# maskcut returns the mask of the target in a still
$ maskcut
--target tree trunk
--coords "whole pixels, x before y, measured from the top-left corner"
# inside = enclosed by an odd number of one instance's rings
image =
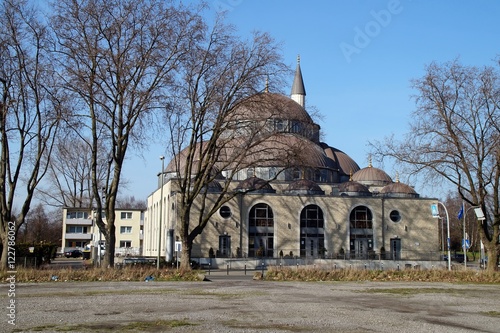
[[[107,237],[105,237],[106,241],[106,250],[103,263],[105,268],[113,268],[114,266],[115,249],[116,241],[116,236],[115,234],[116,228],[114,224],[114,221],[109,221],[106,227],[107,229]]]
[[[188,239],[182,241],[182,255],[180,265],[180,270],[183,271],[188,271],[192,269],[191,264],[191,257],[192,243],[193,242]]]
[[[5,234],[3,231],[1,236],[2,250],[0,262],[0,271],[10,270],[12,268],[7,266],[8,264],[8,234],[6,230]]]

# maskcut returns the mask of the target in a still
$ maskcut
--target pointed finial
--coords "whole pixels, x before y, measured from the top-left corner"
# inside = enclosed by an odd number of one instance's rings
[[[396,183],[399,183],[400,182],[399,177],[399,172],[396,172]]]
[[[350,170],[350,177],[349,181],[353,181],[352,176],[353,176],[353,172],[351,168]]]
[[[266,93],[270,92],[269,91],[269,79],[270,78],[266,77],[265,90]]]
[[[297,55],[297,64],[300,64],[300,55],[301,54]]]
[[[370,153],[369,158],[369,166],[367,166],[371,168],[372,166],[372,157]]]

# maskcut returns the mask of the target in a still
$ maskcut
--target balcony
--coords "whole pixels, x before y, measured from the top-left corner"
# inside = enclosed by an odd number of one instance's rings
[[[74,219],[66,219],[66,225],[78,225],[89,226],[93,225],[93,220],[91,219],[80,218],[76,218]]]
[[[66,233],[65,235],[65,239],[68,240],[91,240],[92,238],[92,234],[84,233]]]

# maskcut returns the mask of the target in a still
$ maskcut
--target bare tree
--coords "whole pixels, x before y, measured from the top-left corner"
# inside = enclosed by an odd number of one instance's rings
[[[477,221],[476,227],[489,255],[488,270],[496,270],[499,254],[500,205],[499,201],[500,159],[500,80],[498,70],[492,67],[479,68],[465,66],[456,61],[440,65],[434,63],[427,67],[425,76],[412,82],[419,93],[416,97],[417,109],[413,112],[410,132],[402,142],[398,142],[391,138],[382,143],[372,144],[378,155],[384,157],[392,157],[408,167],[411,173],[425,173],[427,176],[444,179],[456,187],[460,196],[468,205],[481,207],[486,216],[486,221]]]
[[[38,243],[45,242],[57,244],[60,244],[62,232],[62,220],[60,216],[56,215],[52,212],[47,212],[42,204],[40,203],[31,209],[25,220],[25,222],[19,231],[20,235],[18,236],[18,240],[27,243]],[[60,210],[58,210],[59,215],[60,215]]]
[[[95,201],[92,190],[91,167],[92,155],[91,148],[88,144],[89,138],[82,139],[72,132],[58,138],[51,157],[47,177],[47,181],[38,189],[39,195],[47,205],[58,207],[95,207]],[[98,149],[98,154],[96,172],[98,184],[104,184],[107,168],[106,156],[103,156],[104,149]]]
[[[125,196],[127,197],[119,198],[117,200],[117,207],[124,209],[137,209],[146,210],[147,208],[147,204],[146,200],[138,200],[133,196]]]
[[[39,12],[32,8],[26,0],[5,0],[0,3],[0,76],[1,89],[0,112],[1,159],[0,168],[0,237],[2,246],[1,269],[5,269],[12,264],[7,255],[15,242],[14,235],[22,225],[29,211],[35,190],[46,173],[51,150],[64,112],[63,106],[64,100],[57,89],[50,53],[47,49],[47,30],[38,16]],[[19,212],[14,217],[14,206],[17,202],[20,206]]]
[[[265,81],[274,82],[279,88],[283,83],[284,75],[291,72],[282,62],[278,44],[266,33],[255,33],[252,40],[245,41],[235,37],[230,27],[224,26],[220,17],[205,38],[182,64],[184,82],[177,91],[177,112],[171,112],[169,120],[173,159],[166,168],[177,175],[173,180],[178,204],[180,239],[182,243],[181,270],[189,270],[193,241],[201,234],[211,218],[222,205],[241,193],[234,191],[234,182],[239,172],[257,166],[267,166],[279,159],[283,168],[277,171],[276,176],[289,165],[298,165],[296,157],[302,152],[301,142],[292,135],[273,131],[273,117],[286,108],[286,98],[263,90]],[[216,182],[218,189],[215,193],[209,190]]]
[[[96,200],[96,222],[105,237],[107,250],[104,264],[112,267],[114,263],[115,233],[115,213],[116,201],[121,182],[123,164],[130,146],[145,144],[145,139],[152,114],[168,105],[170,92],[176,68],[181,57],[189,53],[192,43],[196,42],[202,26],[200,17],[173,1],[155,0],[85,0],[79,1],[63,0],[54,3],[53,28],[57,37],[57,47],[59,54],[59,64],[63,69],[63,77],[66,81],[65,86],[71,93],[80,112],[78,118],[91,138],[88,142],[92,152],[91,163],[92,193]],[[98,175],[99,147],[105,149],[107,166],[106,175],[101,185]],[[103,222],[102,211],[106,214],[106,223]]]

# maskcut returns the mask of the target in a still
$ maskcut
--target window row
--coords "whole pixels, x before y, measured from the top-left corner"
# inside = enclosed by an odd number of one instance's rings
[[[89,212],[85,211],[68,211],[66,217],[68,219],[88,219],[89,217]],[[131,212],[121,212],[120,214],[120,218],[123,219],[132,219],[133,213]],[[105,216],[105,214],[102,215]]]
[[[273,227],[274,223],[274,216],[272,208],[266,204],[261,203],[252,207],[249,214],[249,227]],[[300,218],[300,228],[324,228],[324,219],[322,209],[316,205],[308,205],[301,211]],[[352,210],[349,220],[350,222],[350,228],[359,229],[372,229],[373,225],[372,222],[373,218],[371,210],[365,206],[359,206]],[[400,212],[397,210],[392,210],[389,215],[390,220],[395,223],[400,222],[402,218]],[[228,218],[232,215],[231,210],[227,205],[220,208],[219,213],[221,217]]]

